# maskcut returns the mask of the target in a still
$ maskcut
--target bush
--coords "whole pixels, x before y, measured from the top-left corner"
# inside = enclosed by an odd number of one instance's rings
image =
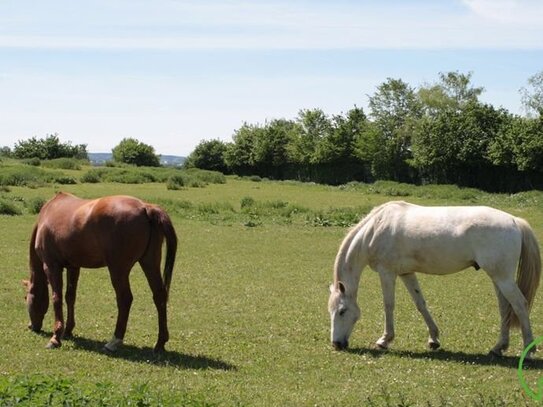
[[[170,176],[167,181],[166,186],[168,190],[177,190],[182,189],[185,185],[185,181],[183,176],[179,174],[175,174]]]
[[[251,197],[243,197],[241,201],[240,206],[242,209],[247,208],[253,207],[255,205],[256,201]]]
[[[103,177],[104,182],[114,182],[128,184],[142,184],[150,182],[155,182],[156,179],[151,173],[134,170],[122,170],[106,172]]]
[[[23,163],[28,165],[35,166],[40,166],[41,164],[40,158],[34,157],[33,158],[22,160]]]
[[[39,168],[24,166],[15,166],[13,167],[8,167],[2,168],[0,175],[0,185],[19,186],[39,186],[51,181],[53,177],[52,174],[46,172]]]
[[[153,147],[132,138],[124,138],[112,151],[113,159],[118,162],[140,166],[160,167],[160,162],[159,157],[156,155]]]
[[[0,199],[0,215],[7,215],[11,216],[20,215],[22,214],[21,210],[12,202],[2,199]]]
[[[59,169],[72,170],[80,170],[82,161],[72,158],[59,158],[41,162],[43,167]]]
[[[31,199],[26,203],[26,205],[28,209],[31,214],[38,214],[43,206],[46,202],[45,198],[40,197],[36,197]]]
[[[22,159],[28,158],[53,159],[64,157],[70,157],[82,159],[87,159],[88,157],[86,149],[86,145],[80,145],[72,146],[70,142],[62,143],[57,134],[45,136],[47,137],[43,139],[32,138],[24,141],[19,141],[15,146],[13,152],[14,157]]]
[[[72,185],[77,184],[77,181],[75,179],[75,178],[68,176],[57,176],[59,177],[55,177],[54,182],[63,185]]]
[[[226,179],[225,175],[219,172],[215,171],[196,169],[188,169],[184,171],[186,175],[196,179],[204,183],[217,184],[226,184]]]
[[[356,224],[372,209],[369,207],[361,207],[353,208],[347,207],[349,208],[331,208],[325,211],[318,211],[309,213],[306,218],[307,223],[313,226],[322,226],[327,227],[331,226],[348,227]]]
[[[80,177],[80,181],[83,183],[99,183],[102,181],[102,177],[104,173],[104,169],[92,169],[87,172]]]

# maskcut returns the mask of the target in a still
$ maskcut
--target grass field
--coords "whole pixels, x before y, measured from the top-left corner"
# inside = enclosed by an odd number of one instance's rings
[[[6,331],[2,339],[0,363],[0,405],[120,405],[373,406],[533,405],[517,381],[518,356],[522,350],[519,332],[512,334],[511,348],[506,357],[497,360],[486,355],[498,337],[498,309],[492,285],[484,272],[471,269],[446,277],[419,276],[431,312],[441,329],[442,351],[428,352],[425,347],[427,335],[425,325],[401,284],[397,286],[396,339],[389,353],[373,350],[373,344],[382,332],[382,297],[377,276],[369,269],[363,272],[359,297],[362,315],[353,332],[350,351],[336,353],[329,344],[328,287],[332,279],[332,267],[336,251],[352,219],[362,216],[373,206],[392,199],[431,204],[493,205],[527,219],[543,242],[543,192],[532,192],[508,196],[450,187],[414,187],[391,183],[335,187],[289,182],[254,182],[244,179],[228,178],[225,184],[209,184],[205,187],[168,190],[164,182],[130,184],[105,182],[62,185],[47,183],[37,187],[9,186],[0,191],[0,199],[19,208],[21,216],[0,215],[0,324]],[[171,213],[180,241],[169,304],[170,341],[165,355],[155,359],[151,350],[157,335],[156,315],[149,288],[140,269],[135,266],[131,278],[134,299],[124,347],[113,356],[101,353],[100,349],[113,333],[116,314],[114,295],[106,269],[83,270],[77,295],[75,339],[64,341],[61,350],[44,349],[52,328],[52,310],[46,316],[43,336],[28,331],[21,279],[28,277],[28,241],[35,217],[27,203],[38,198],[49,199],[59,189],[85,197],[96,197],[109,194],[130,194],[161,205]],[[531,317],[535,335],[543,335],[543,298],[539,291]],[[525,373],[530,384],[543,374],[543,364],[536,360]],[[87,170],[66,171],[76,180]]]

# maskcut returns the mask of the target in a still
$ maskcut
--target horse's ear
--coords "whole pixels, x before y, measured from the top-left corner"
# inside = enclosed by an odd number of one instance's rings
[[[343,282],[339,281],[338,283],[338,287],[339,291],[343,294],[345,294],[346,290],[346,288]]]

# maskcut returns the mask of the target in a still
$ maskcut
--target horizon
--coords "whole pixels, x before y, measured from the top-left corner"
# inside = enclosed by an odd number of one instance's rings
[[[368,112],[367,99],[388,77],[401,79],[414,88],[438,82],[440,72],[473,72],[472,85],[486,88],[479,100],[515,114],[522,114],[520,88],[527,86],[528,78],[543,69],[543,3],[535,0],[448,0],[437,2],[427,0],[378,2],[373,0],[362,3],[351,0],[334,2],[299,0],[295,1],[277,0],[256,3],[242,0],[221,1],[183,1],[161,0],[152,3],[121,0],[113,3],[101,0],[86,4],[76,4],[63,0],[34,4],[24,1],[8,0],[0,4],[0,93],[4,96],[0,102],[0,145],[12,147],[17,141],[57,133],[63,141],[87,145],[89,151],[109,151],[124,138],[131,137],[154,147],[157,154],[187,157],[201,140],[217,139],[230,142],[235,131],[245,123],[260,124],[275,118],[295,119],[300,109],[320,108],[328,115],[345,113],[356,104]]]

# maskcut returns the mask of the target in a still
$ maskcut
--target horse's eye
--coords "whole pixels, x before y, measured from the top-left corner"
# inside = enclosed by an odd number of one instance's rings
[[[345,308],[341,309],[339,311],[339,316],[343,316],[345,314],[346,310]]]

